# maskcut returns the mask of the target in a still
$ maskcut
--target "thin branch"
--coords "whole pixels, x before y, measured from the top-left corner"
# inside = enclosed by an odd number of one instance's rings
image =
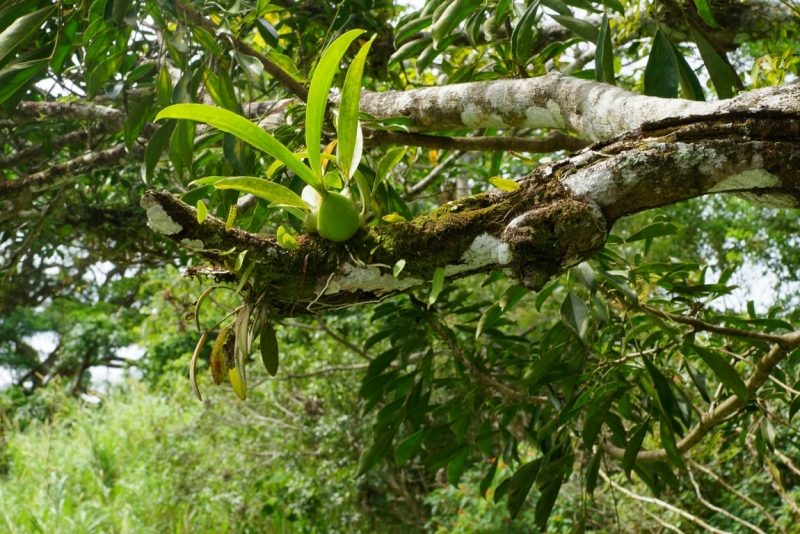
[[[127,152],[124,142],[99,152],[89,152],[79,157],[49,168],[40,172],[12,180],[0,182],[0,198],[7,200],[12,200],[26,197],[30,198],[34,194],[53,188],[94,171],[119,166],[125,159]],[[6,213],[0,216],[0,221],[10,218]]]
[[[49,155],[45,153],[43,144],[40,143],[19,151],[6,157],[0,158],[0,170],[11,168],[20,164],[30,164]],[[94,135],[103,133],[106,130],[102,124],[91,133],[86,130],[81,130],[69,133],[65,135],[52,140],[50,146],[53,153],[55,153],[63,148],[83,144]]]
[[[563,150],[573,152],[589,146],[591,142],[556,131],[551,133],[546,138],[500,137],[451,137],[379,130],[370,130],[365,133],[364,146],[375,146],[387,144],[423,147],[444,150],[479,151],[510,151],[540,153],[548,153]]]
[[[651,512],[640,502],[638,504],[641,510],[647,515],[665,528],[671,530],[680,534],[684,534],[682,530],[672,524],[668,523]]]
[[[280,67],[265,56],[237,38],[227,35],[234,48],[238,51],[246,55],[252,56],[259,60],[263,66],[265,71],[275,78],[280,83],[305,103],[308,98],[308,90]],[[188,5],[182,2],[178,2],[177,6],[179,11],[188,22],[201,27],[213,35],[217,35],[218,27]],[[223,38],[219,42],[226,42]]]
[[[431,172],[402,195],[401,195],[404,200],[411,200],[415,198],[424,191],[439,178],[442,173],[451,165],[459,159],[464,152],[456,151],[451,154],[444,160],[437,165]]]
[[[289,380],[309,377],[332,372],[351,371],[359,370],[367,368],[369,364],[353,364],[355,365],[343,366],[333,366],[327,367],[304,373],[290,374],[284,374],[271,380]]]
[[[715,528],[696,516],[659,499],[640,495],[632,492],[616,483],[602,470],[599,471],[600,476],[614,488],[634,499],[664,508],[673,512],[703,528],[710,532],[718,534],[732,534],[729,532]]]
[[[79,101],[67,102],[26,102],[19,103],[11,115],[11,119],[15,125],[23,124],[52,118],[56,119],[81,121],[85,122],[92,121],[102,122],[110,130],[119,131],[123,129],[127,114],[119,109]]]
[[[430,323],[433,329],[448,346],[453,353],[464,366],[468,369],[470,373],[481,381],[503,394],[516,400],[520,400],[537,404],[545,404],[549,402],[547,396],[529,396],[506,385],[485,374],[469,361],[436,321],[431,319]]]
[[[696,329],[715,333],[728,336],[741,337],[761,340],[776,344],[783,344],[787,342],[784,336],[765,333],[718,326],[696,318],[662,311],[650,306],[640,303],[639,307],[651,314],[664,319],[668,319],[675,322],[692,326]]]
[[[710,469],[699,463],[692,460],[688,460],[691,466],[701,471],[713,479],[733,494],[760,510],[772,525],[778,530],[785,533],[785,529],[781,526],[773,515],[768,512],[764,506],[746,495],[740,492],[731,486]]]
[[[699,422],[677,445],[678,452],[682,454],[694,447],[714,428],[743,407],[743,403],[735,394],[724,401],[716,408],[706,413]],[[749,395],[752,397],[767,380],[774,367],[780,363],[787,355],[788,351],[800,345],[800,331],[780,336],[782,343],[773,345],[771,351],[756,362],[756,368],[746,383]],[[668,459],[667,452],[663,449],[638,452],[637,461],[644,462],[664,461]],[[606,441],[603,445],[604,450],[617,459],[623,459],[625,450],[617,447]]]
[[[63,203],[64,195],[66,188],[62,188],[57,193],[55,197],[49,204],[46,210],[39,218],[25,239],[10,255],[9,259],[5,265],[0,266],[0,272],[14,267],[21,256],[26,253],[42,230],[47,221],[56,209],[60,208]]]
[[[791,459],[776,448],[773,451],[780,461],[786,465],[794,474],[800,476],[800,469],[795,465]]]
[[[316,317],[316,318],[322,330],[323,330],[340,343],[344,345],[363,358],[369,361],[374,360],[364,350],[349,341],[336,332],[327,325],[320,315]]]
[[[749,522],[729,512],[728,511],[713,504],[704,498],[696,481],[692,470],[687,468],[690,480],[694,488],[695,493],[699,501],[706,507],[715,512],[719,513],[735,522],[745,526],[759,534],[766,534],[763,530]]]

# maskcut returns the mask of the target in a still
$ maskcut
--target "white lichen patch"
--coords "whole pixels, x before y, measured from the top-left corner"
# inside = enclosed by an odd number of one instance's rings
[[[143,197],[140,202],[140,206],[147,210],[148,224],[155,231],[163,235],[171,235],[179,232],[184,228],[173,221],[165,211],[162,206],[149,197]]]
[[[461,119],[465,126],[474,128],[497,127],[502,128],[507,127],[502,116],[495,113],[488,113],[479,106],[469,103],[461,114]]]
[[[760,188],[779,187],[781,183],[778,177],[760,168],[745,171],[741,173],[727,177],[709,190],[710,193],[734,190],[742,190]]]
[[[444,266],[445,276],[449,276],[478,269],[486,266],[495,264],[504,265],[509,264],[512,260],[512,254],[509,245],[500,241],[499,239],[487,233],[484,233],[475,238],[470,247],[462,256],[460,264]]]
[[[566,125],[562,115],[562,113],[558,103],[553,100],[547,100],[546,105],[551,114],[553,120],[559,128],[566,129]]]
[[[734,195],[754,205],[762,207],[778,209],[792,209],[800,207],[800,202],[791,195],[784,193],[774,193],[759,195],[755,193],[742,192]]]
[[[323,280],[319,283],[318,292],[325,289],[325,295],[332,295],[343,291],[352,293],[357,291],[372,292],[379,296],[409,289],[424,283],[422,279],[411,277],[396,278],[390,273],[383,273],[378,267],[359,267],[346,262],[341,269],[341,274],[334,275],[329,281]],[[324,288],[327,281],[327,289]]]
[[[564,128],[564,122],[560,110],[555,102],[549,101],[547,108],[537,107],[535,106],[529,107],[525,110],[526,118],[525,126],[535,128]],[[554,104],[558,112],[558,120],[555,119],[550,102]]]
[[[181,239],[181,244],[186,247],[197,250],[204,250],[204,243],[200,240],[192,240],[187,238]]]

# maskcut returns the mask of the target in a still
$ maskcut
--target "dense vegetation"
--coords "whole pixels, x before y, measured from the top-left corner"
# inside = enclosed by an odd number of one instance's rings
[[[800,410],[798,211],[754,206],[768,191],[732,190],[742,196],[703,196],[711,187],[661,202],[659,188],[623,218],[591,212],[557,183],[583,170],[567,155],[595,141],[592,164],[677,143],[705,126],[682,123],[652,142],[641,131],[604,137],[541,118],[541,107],[523,128],[473,109],[461,123],[424,124],[412,116],[357,115],[359,98],[379,110],[380,96],[425,87],[474,88],[492,80],[589,80],[591,91],[607,91],[610,85],[664,99],[724,100],[797,83],[798,8],[789,2],[642,2],[430,0],[417,8],[367,0],[320,1],[0,0],[0,366],[11,378],[0,394],[0,526],[11,532],[662,532],[666,531],[797,532],[800,515],[800,437],[792,417]],[[702,149],[694,164],[731,146],[744,152],[767,120],[784,120],[763,142],[780,141],[787,155],[797,146],[797,117],[774,110],[759,116],[739,111],[715,149]],[[504,232],[546,204],[556,215],[536,222],[554,233],[512,243],[515,264],[501,261],[497,227]],[[604,217],[603,242],[574,252],[571,240]],[[125,370],[125,379],[105,385],[91,374],[101,368]],[[184,119],[191,102],[215,107],[197,123]],[[261,134],[234,128],[231,117],[260,126]],[[475,263],[487,242],[495,263]],[[132,344],[145,351],[140,360],[126,357]],[[343,203],[323,218],[325,199]]]

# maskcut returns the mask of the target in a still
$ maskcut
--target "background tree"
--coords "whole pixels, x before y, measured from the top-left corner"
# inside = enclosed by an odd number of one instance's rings
[[[476,499],[466,518],[505,521],[521,514],[516,528],[602,529],[628,518],[615,499],[665,511],[670,527],[767,531],[792,528],[795,439],[792,417],[798,409],[796,319],[798,168],[799,106],[796,61],[797,9],[777,2],[728,3],[510,2],[432,1],[415,8],[360,1],[291,3],[134,1],[57,2],[30,0],[0,4],[0,103],[3,107],[0,212],[3,278],[0,282],[0,360],[24,395],[49,384],[75,394],[87,391],[92,366],[124,366],[117,349],[135,340],[149,349],[140,367],[152,388],[174,387],[173,372],[191,367],[192,381],[208,396],[214,339],[230,323],[240,346],[249,335],[273,372],[277,355],[266,340],[277,330],[280,369],[273,380],[243,353],[235,369],[249,368],[249,395],[260,382],[274,389],[236,406],[262,423],[286,416],[280,379],[310,379],[343,415],[358,410],[363,421],[337,429],[358,477],[360,507],[382,527],[439,527],[452,497],[434,488],[467,480],[504,509]],[[203,177],[256,176],[302,194],[303,179],[229,132],[184,120],[155,121],[156,115],[173,104],[203,103],[247,118],[293,151],[303,151],[315,101],[307,89],[325,47],[353,28],[367,30],[345,53],[344,67],[373,34],[360,103],[364,147],[356,196],[371,190],[365,228],[341,244],[305,232],[302,218],[256,195],[216,187]],[[773,273],[775,296],[736,302],[734,280],[762,269]],[[307,331],[325,333],[349,352],[320,362],[299,356]],[[330,95],[320,151],[336,138],[339,91]],[[363,370],[340,390],[312,377]],[[55,348],[43,357],[31,343],[32,334],[54,332]],[[768,500],[750,505],[754,491],[735,488],[758,478]],[[308,417],[321,416],[313,398],[299,401]],[[181,288],[177,266],[202,282]],[[749,504],[728,511],[719,504],[731,495]],[[604,483],[613,488],[613,504],[593,490]],[[333,84],[342,88],[347,69],[341,68]],[[658,511],[647,527],[665,522]],[[327,187],[343,187],[334,175]]]

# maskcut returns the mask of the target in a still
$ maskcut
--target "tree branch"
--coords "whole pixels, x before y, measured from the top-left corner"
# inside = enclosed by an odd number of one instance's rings
[[[677,444],[678,453],[683,454],[695,446],[714,428],[723,422],[730,416],[743,407],[743,403],[736,395],[732,395],[716,408],[706,413],[695,427],[682,439]],[[756,362],[756,368],[747,381],[746,385],[750,396],[754,395],[766,381],[774,368],[787,356],[788,352],[800,346],[800,330],[783,336],[783,343],[774,345],[770,351]],[[639,452],[635,460],[639,462],[652,462],[668,460],[668,455],[664,449]],[[621,460],[624,456],[625,450],[617,447],[606,441],[603,446],[604,450],[615,458]]]
[[[263,66],[265,71],[273,77],[302,101],[306,102],[308,98],[308,90],[304,87],[279,66],[257,51],[242,41],[235,37],[227,35],[234,49],[246,55],[252,56],[259,60]],[[182,2],[177,2],[177,6],[178,10],[188,22],[201,27],[213,35],[217,36],[218,27],[188,5]],[[224,43],[224,38],[219,40]]]
[[[365,137],[364,146],[376,146],[387,144],[424,147],[442,150],[477,151],[511,151],[541,153],[547,153],[564,150],[572,152],[587,147],[590,142],[559,132],[552,132],[545,138],[504,137],[500,136],[492,137],[455,137],[437,136],[381,130],[370,130]]]
[[[766,534],[762,529],[751,523],[731,513],[726,510],[715,505],[703,497],[700,488],[695,479],[692,471],[689,467],[688,471],[689,477],[697,497],[700,502],[709,509],[731,519],[735,522],[745,526],[750,529],[759,534]]]

